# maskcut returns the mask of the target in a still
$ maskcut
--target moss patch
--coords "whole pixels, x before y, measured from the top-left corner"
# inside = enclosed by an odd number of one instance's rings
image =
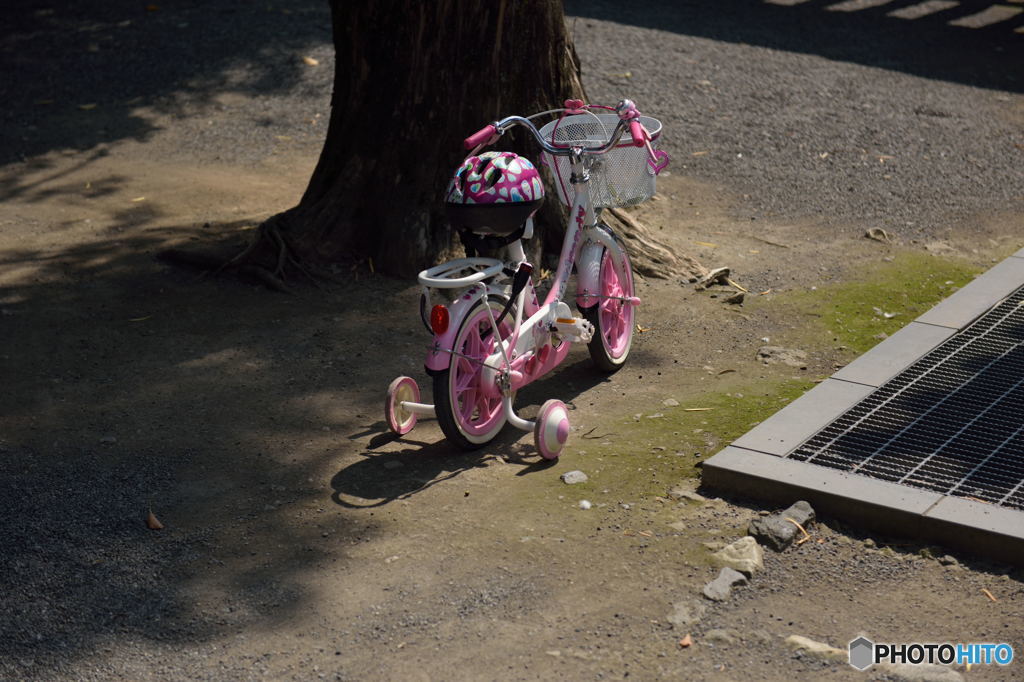
[[[775,303],[791,310],[796,318],[813,321],[806,329],[806,336],[798,340],[805,345],[841,345],[857,354],[867,351],[882,339],[898,330],[973,279],[983,269],[966,262],[950,260],[918,252],[900,252],[889,262],[866,266],[856,282],[822,286],[813,291],[792,292],[780,296]]]

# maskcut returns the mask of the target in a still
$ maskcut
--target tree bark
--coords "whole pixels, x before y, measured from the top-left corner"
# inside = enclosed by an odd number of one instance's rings
[[[356,257],[371,259],[377,270],[406,277],[453,253],[454,241],[443,212],[443,193],[451,173],[465,155],[461,140],[490,122],[509,114],[529,114],[558,106],[567,98],[583,98],[578,59],[565,26],[562,0],[443,0],[427,3],[410,0],[331,0],[336,66],[329,131],[317,166],[299,205],[266,221],[247,257],[271,266],[279,275],[288,264],[317,267]],[[516,149],[514,136],[507,135],[500,145],[539,161],[535,145]]]

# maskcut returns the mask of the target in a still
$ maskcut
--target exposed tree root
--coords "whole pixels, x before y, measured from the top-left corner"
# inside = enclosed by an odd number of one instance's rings
[[[643,276],[662,279],[682,277],[691,282],[697,281],[708,273],[708,269],[695,259],[687,255],[676,255],[670,248],[653,237],[647,227],[638,221],[632,216],[619,208],[611,208],[606,211],[616,220],[620,227],[616,232],[623,240],[629,250],[634,270]]]

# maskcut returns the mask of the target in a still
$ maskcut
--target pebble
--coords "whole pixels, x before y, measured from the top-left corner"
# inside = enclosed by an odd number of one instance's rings
[[[678,602],[673,605],[673,611],[667,616],[666,620],[675,627],[680,628],[686,628],[691,627],[697,624],[705,614],[707,610],[707,605],[700,601],[692,600]]]
[[[675,407],[679,405],[678,401],[672,398],[668,398],[663,401],[663,405],[667,407]]]
[[[736,585],[746,585],[748,581],[747,577],[743,574],[729,567],[723,567],[716,578],[705,585],[701,593],[707,598],[714,601],[726,601],[731,595],[732,587]]]
[[[583,472],[579,470],[574,470],[561,474],[560,478],[563,483],[571,485],[585,482],[588,480],[588,476]]]
[[[748,535],[723,548],[712,555],[712,559],[716,565],[729,567],[746,575],[751,576],[764,568],[763,557],[763,550],[754,538]]]
[[[782,512],[766,517],[759,517],[752,520],[748,526],[748,534],[752,536],[765,545],[780,552],[789,547],[801,532],[797,526],[787,519],[791,519],[805,528],[816,518],[813,508],[805,501],[798,501]]]
[[[579,508],[583,510],[587,510],[591,509],[592,505],[591,501],[585,500],[580,500],[578,504]]]

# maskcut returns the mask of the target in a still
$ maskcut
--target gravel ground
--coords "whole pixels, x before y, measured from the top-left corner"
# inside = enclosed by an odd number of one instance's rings
[[[231,281],[201,279],[154,264],[148,254],[164,244],[201,240],[209,220],[224,231],[256,223],[301,190],[323,137],[332,73],[328,12],[323,2],[145,4],[91,1],[60,5],[17,0],[0,31],[0,153],[5,269],[0,275],[4,423],[0,439],[0,577],[0,679],[459,679],[565,679],[742,677],[864,679],[847,667],[791,654],[780,641],[793,631],[841,646],[843,637],[871,623],[880,636],[1006,637],[1003,630],[1021,622],[1021,573],[961,557],[963,569],[916,557],[919,547],[873,549],[853,529],[813,530],[819,542],[766,558],[766,570],[725,605],[712,605],[685,653],[664,620],[674,601],[694,598],[713,575],[700,540],[730,541],[756,510],[715,500],[685,509],[667,508],[658,498],[673,481],[643,478],[611,456],[599,466],[600,443],[581,438],[554,469],[520,458],[528,439],[507,434],[484,456],[453,454],[429,422],[409,441],[383,437],[380,396],[395,371],[419,372],[421,357],[415,286],[380,278],[352,282],[351,292],[311,292],[298,303]],[[666,122],[666,147],[675,158],[668,194],[705,188],[686,208],[705,213],[679,249],[713,238],[742,268],[751,288],[801,288],[843,272],[849,258],[880,258],[863,239],[826,259],[800,241],[791,221],[856,237],[875,222],[909,241],[976,229],[959,216],[1020,211],[1023,110],[1019,37],[915,22],[908,28],[881,13],[828,13],[818,1],[792,7],[742,2],[638,2],[567,4],[591,97],[608,102],[626,94]],[[710,389],[706,364],[737,369],[728,380],[791,379],[749,360],[747,346],[793,325],[765,303],[745,318],[674,282],[642,282],[645,312],[656,323],[636,341],[634,368],[607,381],[577,362],[555,380],[581,428],[606,432],[616,417]],[[584,514],[556,476],[571,467],[590,471],[594,508]],[[785,234],[793,246],[781,256],[736,234],[753,223]],[[666,199],[649,216],[682,235],[693,218],[665,219],[678,203]],[[168,527],[156,533],[141,524],[149,505]],[[831,372],[833,355],[820,351],[813,372]],[[739,646],[711,639],[720,629],[735,631]],[[637,489],[620,495],[618,476],[628,476]],[[1001,597],[998,605],[978,596],[983,585]],[[281,149],[304,159],[304,167],[281,160]]]
[[[1021,171],[1024,155],[1024,35],[1012,33],[1013,22],[980,30],[945,25],[941,19],[909,21],[886,16],[884,12],[910,3],[900,2],[858,12],[828,12],[826,2],[813,1],[793,6],[729,0],[720,2],[639,0],[629,3],[567,0],[566,9],[591,99],[611,102],[627,95],[665,124],[665,147],[674,158],[673,170],[719,185],[726,185],[749,197],[737,210],[744,219],[811,220],[840,231],[868,221],[906,239],[927,239],[972,229],[960,219],[987,210],[1020,210],[1024,204]],[[984,9],[989,3],[968,2],[941,17],[950,19]]]

